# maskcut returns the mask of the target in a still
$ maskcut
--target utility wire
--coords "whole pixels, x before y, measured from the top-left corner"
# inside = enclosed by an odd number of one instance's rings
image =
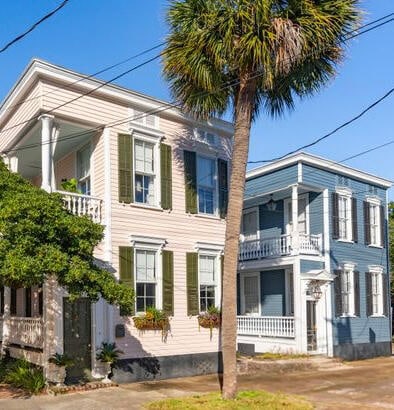
[[[131,118],[129,117],[102,125],[80,132],[64,136],[58,139],[58,142],[74,138],[92,133],[92,132],[101,130],[106,127],[115,127],[131,121],[135,121],[167,110],[173,108],[180,108],[182,104],[174,102],[168,102],[157,108]],[[120,74],[114,78],[103,83],[94,89],[90,90],[88,93],[82,94],[74,99],[66,102],[59,106],[53,108],[47,113],[55,111],[57,109],[85,96],[86,95],[91,94],[98,89],[112,82],[130,72],[160,57],[162,53],[144,62],[139,65]],[[41,141],[40,143],[32,144],[4,151],[2,153],[14,152],[42,145]],[[34,117],[0,131],[0,134],[26,123],[33,119],[37,119],[39,116]],[[239,84],[239,80],[230,83],[224,84],[223,87],[219,88],[216,92],[226,88],[232,87]],[[360,31],[349,38],[345,38],[340,42],[345,42],[361,35],[365,33]],[[250,80],[258,77],[262,75],[261,70],[256,70],[249,79]],[[385,24],[394,20],[392,19],[376,26],[378,28]],[[207,95],[212,94],[209,92],[201,92],[196,95]],[[375,29],[375,26],[368,30],[369,31]],[[375,22],[370,22],[368,26],[373,24]],[[311,54],[316,53],[315,49]],[[378,19],[380,21],[386,17]],[[355,33],[357,30],[353,30]]]
[[[394,87],[393,87],[381,97],[359,113],[359,114],[337,127],[335,129],[319,138],[310,143],[304,145],[283,155],[267,160],[248,161],[248,164],[252,164],[265,163],[271,162],[279,160],[296,153],[302,150],[313,146],[333,135],[342,129],[346,127],[356,121],[362,117],[376,106],[386,99],[392,94],[394,93]]]
[[[113,69],[122,65],[135,59],[159,48],[166,44],[163,42],[153,46],[127,58],[120,61],[109,66],[105,67],[94,73],[85,76],[81,75],[79,79],[64,87],[61,90],[57,89],[52,90],[40,95],[26,99],[20,102],[7,107],[4,111],[7,111],[11,109],[22,105],[26,103],[46,96],[52,94],[62,91],[65,89],[70,89],[76,84],[82,81],[91,79],[103,73]]]
[[[38,26],[51,17],[59,11],[67,4],[69,0],[64,0],[60,5],[33,24],[31,27],[21,34],[17,36],[17,37],[10,41],[0,49],[0,53],[2,53],[5,51],[14,44],[21,40],[38,27]]]

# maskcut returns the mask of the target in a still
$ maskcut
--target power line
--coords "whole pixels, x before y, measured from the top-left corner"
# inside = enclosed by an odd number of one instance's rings
[[[19,35],[17,37],[10,41],[0,49],[0,53],[2,53],[5,51],[14,44],[21,40],[38,27],[38,26],[51,17],[59,11],[67,4],[69,0],[64,0],[60,5],[50,12],[44,16],[36,22],[29,28],[26,31]]]
[[[52,90],[40,95],[26,99],[20,102],[7,107],[4,111],[7,111],[11,109],[22,105],[26,103],[46,96],[52,94],[56,93],[65,89],[70,89],[76,84],[82,81],[91,79],[103,73],[113,69],[133,60],[159,48],[163,46],[166,43],[164,42],[153,46],[138,53],[111,65],[103,68],[96,72],[89,75],[81,75],[79,79],[66,86],[61,90],[58,89]]]
[[[279,160],[298,152],[302,150],[313,146],[326,139],[359,119],[372,109],[391,95],[394,91],[394,87],[393,87],[381,97],[359,113],[359,114],[337,127],[332,131],[326,134],[310,143],[304,145],[283,155],[267,160],[248,161],[249,165],[250,164],[266,163]]]
[[[92,128],[85,131],[67,135],[58,139],[58,142],[89,134],[107,127],[112,127],[121,125],[127,122],[134,121],[165,111],[172,108],[180,108],[182,104],[174,102],[168,102],[157,108],[131,118],[129,117]],[[120,74],[112,79],[101,84],[94,89],[60,105],[51,109],[45,113],[53,112],[53,111],[87,95],[91,94],[98,89],[112,82],[130,72],[160,57],[161,53],[149,60],[145,61],[139,65]],[[41,141],[40,143],[32,144],[4,151],[2,153],[14,152],[42,145]],[[39,118],[36,116],[5,129],[0,130],[0,134],[4,132],[29,122],[30,120]],[[223,89],[235,86],[239,83],[239,79],[230,83],[226,83],[215,92],[217,92]],[[256,78],[264,74],[260,70],[256,70],[249,79],[249,80]],[[364,34],[362,31],[357,33],[349,38],[346,38],[340,41],[344,42]],[[201,96],[212,94],[211,92],[202,92],[196,94]],[[385,24],[394,20],[393,18],[385,23],[382,23],[376,26],[378,28]],[[368,31],[375,30],[375,26],[368,29]],[[311,56],[317,51],[313,50],[310,54]],[[385,16],[377,20],[380,21],[388,16]],[[372,22],[366,25],[370,26],[376,22]],[[353,30],[354,32],[358,30]]]

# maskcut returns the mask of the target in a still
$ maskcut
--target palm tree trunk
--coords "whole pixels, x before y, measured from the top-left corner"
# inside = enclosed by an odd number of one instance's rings
[[[222,395],[224,399],[230,399],[236,397],[237,389],[236,348],[237,326],[236,320],[237,308],[237,273],[239,240],[245,183],[246,168],[248,156],[250,131],[256,90],[256,81],[245,74],[240,76],[240,83],[235,106],[235,122],[234,143],[232,155],[232,166],[226,227],[224,258],[224,269],[222,283],[222,318],[221,335],[223,366],[223,378]]]

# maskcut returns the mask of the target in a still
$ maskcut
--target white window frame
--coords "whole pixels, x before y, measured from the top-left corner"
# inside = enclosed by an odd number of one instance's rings
[[[133,164],[132,168],[133,170],[132,174],[133,182],[133,204],[144,207],[151,208],[159,208],[161,205],[161,185],[160,183],[161,179],[160,148],[160,144],[161,138],[157,136],[149,135],[134,131],[132,134],[133,142]],[[136,171],[135,160],[136,162],[135,149],[135,145],[136,141],[141,141],[147,143],[153,144],[153,148],[154,188],[154,200],[152,204],[145,203],[136,201],[135,188],[135,180],[136,174],[140,174]]]
[[[381,223],[382,225],[380,210],[381,203],[382,203],[380,199],[376,197],[367,197],[366,200],[369,206],[369,210],[370,218],[369,222],[370,224],[370,233],[371,243],[368,245],[372,247],[377,247],[381,248],[382,247],[381,228]],[[377,224],[374,224],[376,231],[376,238],[375,242],[372,242],[373,235],[373,231],[374,227],[373,228],[372,219],[373,217],[372,210],[374,207],[376,210],[376,214]]]
[[[223,250],[224,246],[219,244],[213,244],[209,243],[197,242],[195,248],[198,254],[198,268],[197,266],[198,274],[198,308],[200,311],[200,284],[201,286],[200,277],[200,256],[210,256],[215,258],[215,274],[216,272],[215,281],[215,306],[221,309],[221,285],[222,287],[221,279],[222,275],[221,268],[221,257],[223,254]]]
[[[156,276],[155,303],[155,309],[162,309],[163,304],[162,295],[163,291],[162,282],[162,250],[166,243],[166,239],[131,235],[131,246],[133,247],[134,257],[134,267],[133,265],[134,273],[134,288],[136,292],[137,278],[137,259],[136,257],[137,251],[146,251],[155,252],[155,272]],[[137,311],[137,301],[135,298],[135,311],[138,316],[144,313],[144,312]]]
[[[249,240],[254,240],[250,238],[249,239],[245,237],[243,219],[244,221],[244,216],[248,214],[255,213],[256,215],[256,223],[255,238],[253,238],[257,240],[260,239],[260,224],[259,211],[259,207],[251,207],[253,208],[244,209],[242,213],[241,233],[241,239],[242,241]]]
[[[261,302],[261,277],[260,272],[251,272],[249,273],[241,273],[240,276],[240,301],[241,315],[246,315],[245,310],[245,290],[244,279],[247,277],[257,277],[258,287],[258,302],[259,300],[258,306],[259,308],[258,313],[248,314],[248,315],[257,317],[261,316],[262,309]]]
[[[218,167],[217,160],[216,156],[209,155],[196,152],[196,168],[197,190],[197,206],[198,214],[208,216],[219,216],[218,203]],[[214,174],[213,201],[213,213],[209,213],[201,212],[199,208],[199,190],[200,184],[198,183],[199,175],[198,158],[207,159],[214,162],[215,176]]]
[[[84,182],[87,180],[89,180],[90,193],[85,195],[93,196],[93,176],[92,169],[93,171],[92,162],[92,152],[93,154],[92,144],[90,140],[88,143],[85,143],[78,148],[75,153],[75,173],[78,184],[78,188],[79,190],[79,185],[81,181]],[[89,171],[88,175],[82,178],[79,177],[79,161],[78,159],[79,153],[86,149],[89,151]]]
[[[383,289],[384,291],[383,282],[384,279],[383,274],[383,266],[378,266],[373,265],[369,267],[369,273],[372,275],[371,282],[372,313],[371,317],[379,317],[384,316],[384,300]],[[374,285],[373,280],[374,276],[376,278],[379,294],[374,294]],[[376,304],[378,309],[374,310],[374,304],[375,306],[374,299],[375,295],[376,295],[377,299]]]
[[[338,232],[339,236],[338,241],[353,242],[352,225],[353,221],[352,208],[352,190],[345,188],[336,188],[336,192],[338,195],[338,220],[339,228]],[[340,203],[341,199],[346,199],[346,211],[348,216],[345,220],[346,224],[346,236],[341,236],[341,222],[340,207]]]
[[[341,270],[341,275],[340,279],[341,283],[341,294],[342,306],[342,310],[341,317],[355,317],[355,289],[354,272],[357,265],[350,263],[345,263]],[[345,272],[349,273],[349,285],[350,287],[348,305],[349,307],[347,312],[344,311],[343,294],[344,294],[343,287],[343,280],[342,276]]]
[[[284,201],[284,221],[285,231],[288,235],[292,233],[292,223],[290,223],[289,212],[288,213],[289,205],[290,204],[292,204],[292,199],[287,197]],[[298,203],[301,199],[305,199],[306,203],[305,214],[306,212],[305,218],[306,216],[306,230],[305,234],[309,235],[310,231],[310,212],[309,193],[305,193],[298,196]],[[299,203],[298,205],[298,210],[299,208]]]

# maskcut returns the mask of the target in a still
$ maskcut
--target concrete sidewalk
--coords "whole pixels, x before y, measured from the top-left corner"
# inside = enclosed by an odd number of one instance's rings
[[[350,363],[323,370],[311,370],[282,374],[269,374],[262,372],[251,375],[240,375],[239,380],[239,388],[243,390],[254,389],[263,389],[273,392],[278,391],[299,394],[310,400],[319,409],[394,409],[394,359],[390,357]],[[39,396],[26,399],[8,399],[0,400],[0,409],[34,410],[43,409],[47,410],[80,409],[104,410],[141,409],[145,403],[169,397],[176,397],[220,390],[218,376],[202,376],[190,378],[176,379],[163,381],[128,384],[106,389],[55,396]]]

